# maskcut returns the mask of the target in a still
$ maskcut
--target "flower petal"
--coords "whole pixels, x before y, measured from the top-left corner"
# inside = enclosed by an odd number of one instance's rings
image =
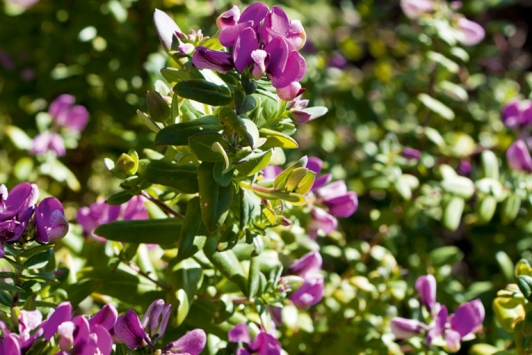
[[[150,340],[147,334],[144,330],[136,313],[132,310],[128,310],[125,315],[118,318],[116,323],[113,329],[116,337],[121,341],[127,345],[130,349],[134,349],[145,346],[149,344]]]
[[[229,331],[228,336],[229,341],[237,343],[240,342],[248,344],[251,342],[251,339],[247,324],[245,323],[241,323],[236,325]]]
[[[203,350],[206,344],[206,334],[203,330],[198,328],[191,331],[187,333],[177,340],[167,345],[163,350],[163,352],[168,352],[180,354],[199,355]]]
[[[59,325],[64,322],[72,320],[72,306],[68,300],[59,304],[43,326],[45,340],[49,341],[53,335],[57,332]]]
[[[233,49],[233,60],[236,68],[238,72],[242,72],[246,67],[254,62],[254,60],[251,55],[253,51],[259,49],[259,45],[257,36],[255,32],[252,28],[246,28],[241,32],[236,41],[235,45]]]
[[[198,46],[192,58],[192,61],[195,67],[199,69],[209,69],[217,71],[222,73],[226,73],[232,69],[233,69],[234,65],[231,54],[226,52],[222,52],[211,50],[201,46]]]

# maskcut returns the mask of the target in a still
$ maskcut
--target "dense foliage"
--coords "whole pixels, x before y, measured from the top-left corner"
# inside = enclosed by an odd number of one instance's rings
[[[528,28],[530,5],[518,0],[463,1],[425,0],[297,1],[268,2],[107,0],[102,1],[4,0],[0,14],[0,313],[0,354],[447,354],[529,354],[532,350],[532,228],[528,219],[532,216],[532,106]]]

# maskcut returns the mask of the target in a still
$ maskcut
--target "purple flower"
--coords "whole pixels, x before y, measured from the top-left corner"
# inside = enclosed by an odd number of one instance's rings
[[[435,324],[432,329],[430,329],[427,335],[427,344],[430,345],[435,338],[441,336],[445,339],[449,352],[457,352],[460,348],[462,339],[473,334],[473,331],[477,329],[483,322],[485,314],[485,310],[479,298],[472,301],[462,304],[455,313],[448,317],[447,307],[443,306],[436,317]]]
[[[282,348],[278,340],[272,335],[262,330],[251,342],[251,337],[246,323],[240,323],[231,329],[228,334],[228,338],[230,342],[247,344],[247,348],[240,348],[236,351],[238,355],[250,354],[255,353],[261,355],[281,355]]]
[[[139,318],[137,314],[132,310],[127,310],[125,315],[119,317],[113,329],[114,334],[116,338],[127,346],[131,349],[135,349],[140,347],[144,347],[148,345],[152,345],[151,340],[149,336],[143,328]]]
[[[164,333],[170,316],[171,304],[165,305],[164,300],[158,299],[151,304],[143,317],[141,321],[142,326],[153,340],[155,343]]]
[[[419,150],[407,147],[404,147],[402,150],[401,155],[405,158],[411,160],[419,160],[421,156],[421,152]]]
[[[307,309],[312,306],[320,302],[324,295],[324,279],[323,275],[319,274],[314,274],[314,275],[305,277],[303,283],[290,297],[290,299],[298,309],[303,310]]]
[[[79,209],[76,218],[78,223],[82,225],[84,235],[93,237],[98,240],[104,241],[100,237],[96,236],[93,232],[99,225],[118,220],[121,216],[125,220],[132,220],[147,219],[148,217],[147,210],[144,204],[145,199],[140,196],[135,196],[127,202],[118,206],[107,205],[104,200],[100,199],[95,202],[89,207],[84,206]]]
[[[39,193],[38,187],[34,184],[23,182],[14,187],[9,194],[7,188],[3,185],[0,186],[0,246],[1,243],[18,241],[26,230],[32,216]],[[3,246],[0,251],[3,257]]]
[[[60,126],[65,128],[74,133],[80,133],[86,125],[88,120],[88,112],[85,107],[78,105],[74,105],[75,99],[72,95],[64,94],[58,97],[50,104],[49,113],[54,121]]]
[[[469,20],[465,18],[461,17],[457,22],[458,28],[462,35],[460,38],[461,43],[467,46],[473,46],[477,44],[482,41],[485,36],[485,32],[483,28],[477,23]]]
[[[519,139],[512,144],[508,149],[506,153],[508,164],[513,170],[527,172],[532,174],[532,157],[531,157],[527,146],[523,139]]]
[[[235,4],[231,9],[223,13],[217,18],[216,23],[217,26],[220,31],[222,31],[226,28],[232,27],[233,26],[237,24],[240,18],[240,10]]]
[[[63,207],[60,201],[53,197],[49,197],[42,200],[39,205],[35,209],[35,215],[34,215],[36,231],[35,232],[35,240],[41,243],[47,243],[64,237],[68,231],[69,227],[68,222],[65,217]]]
[[[508,127],[513,128],[521,128],[530,125],[532,122],[532,102],[528,101],[524,101],[512,100],[507,104],[503,107],[502,114],[502,120],[504,124]]]
[[[33,142],[32,148],[30,149],[29,153],[33,155],[45,155],[49,151],[56,156],[63,156],[66,154],[66,150],[63,139],[59,134],[46,131],[34,137]]]
[[[0,336],[0,354],[9,355],[22,355],[21,348],[17,336],[9,331],[6,327],[4,322],[0,320],[0,329],[2,330],[3,336]]]
[[[163,350],[164,354],[193,355],[199,355],[203,350],[206,344],[206,336],[205,332],[201,329],[195,329],[187,333],[177,340],[168,344]]]
[[[116,308],[110,304],[107,304],[95,315],[88,320],[91,330],[95,330],[96,324],[104,328],[109,331],[113,328],[117,320],[118,316]]]
[[[402,10],[409,19],[415,19],[427,14],[433,13],[435,7],[433,1],[434,0],[401,0],[400,5]]]
[[[234,63],[232,57],[230,53],[217,51],[198,46],[192,58],[193,63],[197,68],[202,69],[209,69],[217,71],[222,73],[226,73],[234,68]]]
[[[415,286],[418,292],[419,298],[421,302],[427,309],[431,314],[436,304],[436,296],[437,284],[436,280],[434,276],[429,274],[425,276],[420,276],[416,281]]]
[[[391,329],[397,340],[406,340],[412,337],[422,334],[427,328],[425,324],[420,322],[416,320],[399,317],[394,317],[391,322]]]
[[[21,310],[18,318],[19,326],[19,337],[18,339],[21,351],[25,351],[31,347],[37,338],[43,335],[43,329],[39,327],[42,323],[42,316],[41,312],[37,310],[31,311]],[[37,329],[32,336],[31,332],[36,329]]]
[[[321,270],[322,266],[322,259],[321,254],[317,251],[313,251],[308,253],[299,259],[298,259],[289,267],[288,272],[299,276],[303,278],[317,274]]]
[[[252,77],[257,80],[267,75],[283,100],[289,101],[304,92],[298,82],[306,73],[306,62],[298,51],[304,44],[306,37],[304,29],[299,21],[290,21],[284,11],[279,6],[274,6],[270,12],[267,5],[259,2],[251,5],[240,15],[238,8],[234,7],[220,16],[217,20],[217,24],[221,31],[219,37],[220,43],[226,47],[233,47],[232,53],[216,51],[198,46],[192,58],[194,66],[200,69],[210,69],[224,73],[228,72],[234,67],[239,73],[249,68]]]

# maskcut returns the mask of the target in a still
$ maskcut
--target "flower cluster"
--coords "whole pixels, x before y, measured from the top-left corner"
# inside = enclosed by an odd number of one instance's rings
[[[306,62],[299,52],[306,40],[306,34],[299,20],[290,20],[282,8],[274,5],[271,10],[263,3],[259,2],[247,7],[241,14],[239,8],[235,6],[218,17],[216,22],[220,32],[219,39],[221,44],[230,50],[226,52],[217,51],[201,46],[197,47],[192,59],[194,66],[200,69],[211,69],[225,74],[234,68],[240,73],[245,73],[256,80],[260,79],[265,75],[270,79],[280,98],[287,101],[292,100],[304,91],[299,83],[306,71]]]
[[[75,99],[72,95],[64,94],[54,100],[50,105],[48,112],[51,120],[51,124],[48,130],[39,134],[34,138],[32,147],[29,152],[34,155],[43,155],[49,152],[56,156],[64,156],[66,152],[64,137],[58,133],[61,129],[68,135],[78,136],[81,131],[85,128],[88,120],[88,112],[85,107],[78,105],[74,105]]]
[[[414,336],[425,335],[427,346],[436,345],[446,347],[449,352],[456,352],[460,349],[462,340],[468,340],[474,338],[474,332],[482,324],[485,314],[485,310],[482,303],[479,299],[464,303],[457,309],[455,313],[449,316],[448,311],[446,306],[436,302],[436,292],[437,284],[434,275],[426,275],[418,278],[416,282],[416,288],[421,302],[429,314],[428,318],[433,319],[430,325],[417,320],[398,317],[393,318],[391,324],[391,329],[397,340],[406,340]]]
[[[39,189],[35,184],[31,184],[26,181],[17,185],[8,192],[8,190],[5,185],[0,185],[0,257],[4,257],[5,253],[3,244],[8,243],[13,243],[33,239],[40,243],[47,243],[64,237],[68,231],[68,223],[65,217],[63,207],[60,201],[53,197],[48,197],[44,199],[37,205],[37,201],[39,196]]]
[[[96,354],[107,355],[111,354],[114,343],[122,343],[131,349],[149,346],[155,352],[155,343],[161,338],[164,333],[170,312],[171,305],[165,305],[163,300],[159,299],[151,304],[145,316],[140,320],[134,311],[128,310],[126,314],[120,317],[115,307],[111,305],[104,306],[97,314],[90,318],[82,315],[74,316],[72,306],[68,301],[59,304],[47,320],[42,321],[43,317],[39,310],[29,311],[21,310],[18,319],[18,335],[10,331],[4,322],[0,321],[0,354],[20,355],[25,353],[39,338],[43,338],[47,343],[53,341],[60,350],[58,354],[63,355],[73,354],[92,355]],[[206,338],[205,332],[200,329],[195,329],[165,347],[162,354],[184,354],[197,355],[205,348]]]
[[[148,219],[148,215],[147,210],[144,204],[145,199],[141,196],[135,196],[122,205],[108,205],[104,199],[99,199],[90,206],[89,207],[85,206],[79,209],[76,217],[78,223],[82,226],[84,235],[93,237],[99,241],[99,237],[93,233],[94,231],[99,225],[115,221],[121,218],[124,220],[131,220]]]
[[[246,323],[240,323],[231,329],[228,334],[228,338],[230,342],[243,344],[245,346],[239,348],[236,353],[238,355],[249,355],[253,354],[266,355],[281,355],[282,348],[278,340],[271,334],[262,330],[258,333],[252,341],[248,327]]]
[[[453,11],[461,7],[461,1],[455,1],[451,3],[449,9],[444,1],[432,0],[401,0],[400,5],[404,13],[408,18],[413,19],[429,16],[434,16],[438,9],[443,10],[441,9],[449,10],[452,14],[445,13],[442,15],[451,18],[451,23],[456,30],[457,40],[467,46],[474,46],[483,40],[485,36],[485,31],[478,23],[468,20],[464,16]]]

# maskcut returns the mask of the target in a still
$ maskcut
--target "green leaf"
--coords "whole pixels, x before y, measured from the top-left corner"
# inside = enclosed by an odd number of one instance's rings
[[[464,199],[469,199],[474,194],[475,190],[475,184],[468,178],[461,176],[456,176],[452,178],[445,178],[441,183],[443,190],[447,192],[460,197]]]
[[[166,219],[134,220],[116,221],[106,224],[101,225],[97,227],[94,233],[109,240],[132,243],[167,244],[177,243],[181,230],[181,223],[178,219],[170,218]]]
[[[177,325],[182,324],[188,314],[201,282],[203,274],[201,266],[193,259],[187,259],[180,262],[172,268],[171,280],[174,287],[177,291],[176,297],[177,299]]]
[[[282,133],[269,129],[265,128],[261,128],[259,131],[261,137],[264,137],[268,140],[260,147],[263,149],[273,148],[276,147],[288,149],[295,149],[299,147],[298,143],[292,138]]]
[[[33,145],[33,141],[23,130],[16,126],[6,125],[4,128],[4,132],[10,139],[15,146],[20,150],[27,150],[31,149]]]
[[[223,162],[227,159],[218,152],[212,149],[214,143],[219,143],[223,148],[228,146],[227,145],[221,134],[212,132],[206,132],[197,134],[189,138],[189,146],[196,156],[198,160],[208,162]]]
[[[446,57],[440,53],[429,51],[427,55],[429,59],[437,63],[452,73],[458,73],[459,69],[459,65],[450,59]]]
[[[493,179],[498,180],[499,178],[499,171],[498,158],[493,152],[489,150],[484,150],[481,155],[482,171],[484,177]]]
[[[227,107],[223,107],[219,112],[218,117],[220,121],[224,126],[227,130],[236,132],[239,136],[243,138],[251,147],[254,147],[256,142],[258,141],[259,135],[258,129],[254,123],[248,119],[246,119],[236,115],[236,112],[232,109]]]
[[[174,87],[174,91],[181,97],[197,101],[206,104],[214,106],[222,106],[230,104],[232,101],[231,91],[225,86],[218,85],[204,80],[196,79],[191,79],[178,82]]]
[[[9,284],[2,281],[0,281],[0,290],[10,292],[16,292],[20,293],[21,292],[25,292],[25,290],[19,287],[12,284]]]
[[[256,107],[257,103],[256,99],[251,95],[245,95],[247,94],[243,91],[239,89],[235,89],[234,92],[236,111],[238,115],[252,110]]]
[[[293,164],[287,168],[277,176],[274,180],[274,188],[277,190],[284,190],[288,180],[292,173],[296,168],[304,167],[307,165],[308,159],[305,155],[297,162]]]
[[[445,265],[451,265],[463,259],[464,254],[458,247],[454,246],[444,246],[446,247],[441,247],[434,250],[430,252],[430,259],[435,267],[441,267]]]
[[[305,205],[307,202],[306,196],[295,193],[291,193],[275,191],[269,191],[267,192],[254,190],[255,194],[262,198],[270,200],[275,200],[280,199],[290,203],[297,206]]]
[[[179,146],[188,145],[188,138],[199,133],[208,132],[220,132],[223,128],[218,119],[214,116],[208,115],[190,121],[178,123],[164,128],[158,132],[155,138],[155,145],[170,145]]]
[[[133,196],[128,190],[122,190],[112,195],[106,199],[106,203],[109,205],[120,205],[130,200]]]
[[[486,224],[491,221],[496,209],[497,205],[497,200],[494,196],[486,195],[481,197],[477,201],[477,212],[478,220],[479,224]]]
[[[507,225],[511,223],[518,215],[521,204],[521,199],[517,194],[511,193],[504,201],[502,205],[501,214],[502,225]]]
[[[265,168],[269,163],[273,154],[273,150],[269,148],[269,150],[257,153],[253,153],[247,156],[245,161],[239,164],[235,164],[235,168],[236,168],[238,172],[245,176],[251,176]]]
[[[237,258],[232,250],[228,250],[221,252],[216,251],[217,243],[216,238],[210,238],[205,245],[204,250],[206,256],[217,270],[224,276],[236,284],[244,294],[247,294],[247,281],[242,267]]]
[[[197,169],[195,165],[191,164],[179,165],[166,162],[162,160],[148,160],[144,159],[139,162],[139,168],[138,175],[152,183],[172,187],[185,193],[195,193],[199,191],[197,176]]]
[[[442,219],[443,226],[450,231],[455,231],[458,227],[460,223],[464,209],[465,205],[465,200],[461,197],[453,196],[447,203],[444,207]]]
[[[139,110],[137,110],[137,115],[140,120],[151,130],[154,132],[158,132],[160,129],[160,127],[145,113]]]
[[[527,275],[519,275],[517,278],[517,284],[524,297],[528,300],[531,301],[532,297],[532,277],[531,277]]]
[[[202,219],[198,218],[201,213],[199,197],[195,197],[188,201],[185,218],[182,225],[180,238],[178,248],[177,260],[180,261],[188,258],[192,256],[202,249],[207,239],[207,231]]]
[[[461,86],[457,84],[453,83],[449,81],[440,81],[436,86],[436,91],[445,95],[457,101],[467,102],[469,98],[466,90]]]
[[[230,164],[228,155],[223,147],[220,143],[216,141],[212,144],[211,149],[214,152],[220,154],[223,158],[223,172],[226,172],[229,168]]]
[[[442,117],[447,120],[454,120],[455,116],[454,112],[447,106],[440,101],[435,99],[430,96],[423,93],[418,95],[418,99],[429,109]]]
[[[222,225],[226,218],[233,199],[234,190],[233,183],[226,187],[219,185],[214,178],[213,174],[214,164],[203,162],[198,169],[198,177],[201,211],[202,219],[206,226],[208,231],[213,231]]]
[[[190,79],[190,74],[186,71],[174,68],[162,68],[160,71],[164,78],[170,83],[179,82],[181,81]]]
[[[36,269],[44,267],[49,261],[53,254],[53,249],[49,249],[42,252],[32,256],[24,263],[24,266],[29,269],[36,268]]]
[[[234,172],[233,168],[229,169],[227,172],[223,172],[225,171],[225,163],[220,162],[216,162],[214,166],[213,173],[214,178],[218,184],[225,187],[229,185],[232,181]]]
[[[495,257],[500,268],[508,283],[512,282],[514,279],[514,265],[512,261],[508,255],[503,251],[498,251],[495,255]]]
[[[259,289],[260,277],[260,262],[258,256],[254,256],[250,258],[248,274],[248,286],[247,284],[248,292],[248,299],[252,299],[256,297]]]

